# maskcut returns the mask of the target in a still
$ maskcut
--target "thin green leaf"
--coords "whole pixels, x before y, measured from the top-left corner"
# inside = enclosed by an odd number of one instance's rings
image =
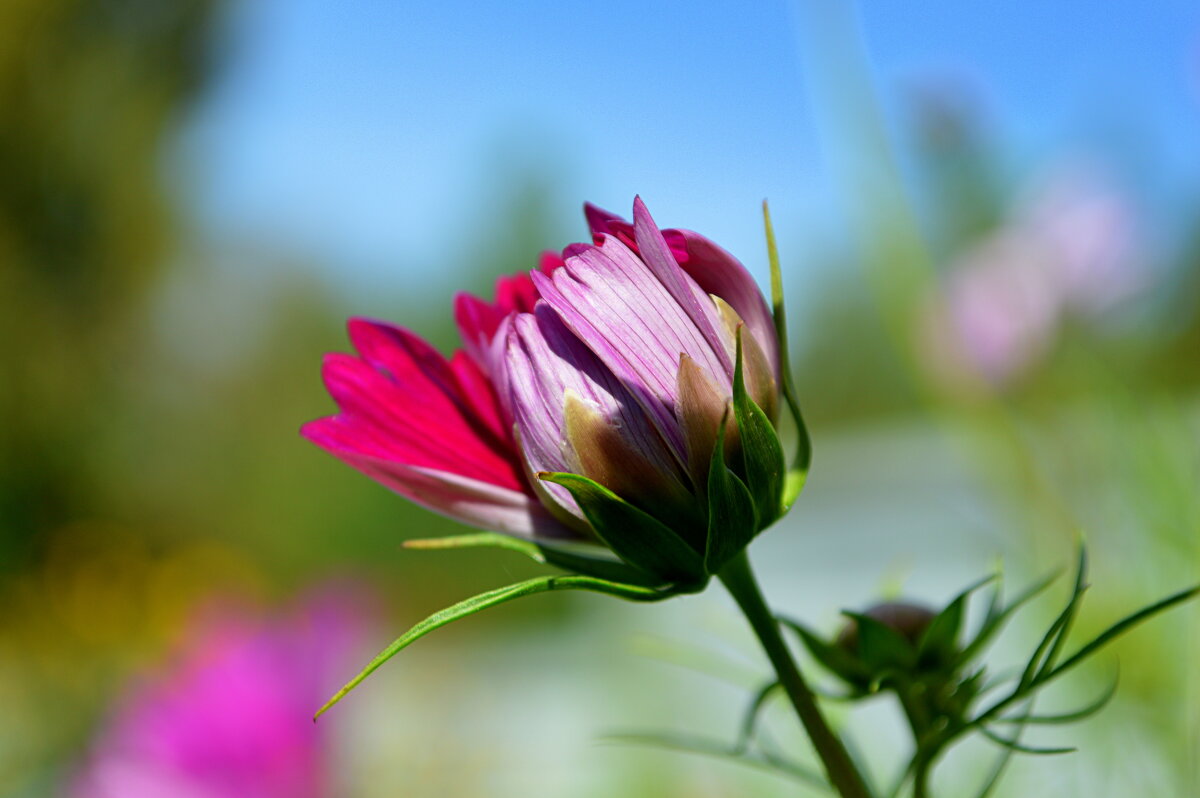
[[[1028,588],[1011,603],[998,612],[994,612],[990,609],[988,615],[974,639],[963,648],[959,658],[959,664],[968,662],[978,655],[995,636],[1018,609],[1049,587],[1059,576],[1061,572],[1055,572]]]
[[[537,545],[531,541],[493,532],[480,532],[467,534],[423,539],[413,539],[405,541],[401,544],[404,548],[419,550],[434,550],[485,547],[493,547],[511,550],[524,554],[536,562],[542,563],[546,561]]]
[[[1052,649],[1057,651],[1061,645],[1061,640],[1078,610],[1085,589],[1084,582],[1086,571],[1086,553],[1081,545],[1075,581],[1071,596],[1067,605],[1051,625],[1030,658],[1013,695],[1022,693],[1033,683],[1035,678],[1046,666],[1050,662],[1048,654]]]
[[[733,749],[740,751],[746,751],[754,738],[758,720],[762,710],[773,692],[782,687],[780,681],[770,681],[761,687],[756,692],[743,717],[738,738]]]
[[[599,537],[625,562],[656,575],[665,581],[689,587],[701,586],[705,579],[702,556],[675,532],[651,516],[623,500],[611,491],[592,480],[578,474],[541,472],[537,475],[539,479],[555,483],[567,488],[576,500]]]
[[[1071,610],[1067,615],[1060,630],[1043,663],[1040,667],[1036,678],[1039,680],[1052,669],[1060,654],[1068,636],[1082,600],[1082,595],[1086,588],[1087,557],[1085,548],[1081,542],[1079,548],[1079,562],[1070,606]]]
[[[781,512],[785,512],[795,500],[803,489],[811,465],[812,447],[811,439],[804,421],[792,379],[789,355],[787,324],[782,275],[776,240],[768,205],[764,199],[763,212],[771,279],[771,290],[773,313],[777,337],[781,383],[781,390],[794,423],[797,437],[796,450],[785,477]]]
[[[1000,779],[1012,758],[1015,750],[1010,747],[1004,747],[987,779],[981,786],[975,798],[988,798],[999,784]],[[1013,731],[1013,735],[1010,739],[1018,744],[1021,736],[1024,732],[1026,726],[1020,722]],[[1032,701],[1027,705],[1024,717],[1028,717],[1032,710]]]
[[[782,511],[781,499],[785,467],[783,450],[777,433],[769,418],[747,393],[743,371],[743,327],[739,325],[736,335],[736,354],[733,387],[733,407],[738,426],[747,485],[756,509],[757,524],[755,532],[767,527],[777,519]]]
[[[618,560],[605,551],[593,546],[594,552],[577,548],[573,549],[558,545],[528,540],[493,532],[480,532],[462,535],[404,541],[403,547],[416,550],[435,550],[483,547],[493,547],[519,552],[540,564],[548,564],[572,572],[612,581],[648,587],[663,586],[663,580],[645,571]]]
[[[1042,683],[1047,682],[1078,664],[1102,647],[1130,629],[1153,616],[1200,595],[1200,584],[1172,595],[1124,618],[1111,626],[1064,661],[1041,679]]]
[[[555,577],[544,576],[531,579],[480,594],[435,613],[411,628],[382,651],[356,676],[319,709],[314,718],[318,718],[334,705],[395,654],[427,634],[459,619],[467,617],[490,607],[530,595],[548,590]]]
[[[1069,712],[1050,715],[1027,715],[1010,718],[997,718],[992,723],[1001,723],[1055,725],[1068,724],[1082,720],[1095,714],[1107,705],[1115,695],[1119,681],[1115,676],[1110,686],[1097,698],[1082,708]]]
[[[728,409],[722,418],[710,462],[707,488],[709,517],[704,566],[707,573],[717,573],[733,557],[743,550],[758,530],[757,517],[753,499],[744,483],[726,467],[724,460],[724,439],[729,414]]]
[[[382,651],[355,677],[343,687],[316,712],[314,720],[330,709],[389,659],[405,648],[436,629],[494,606],[527,596],[555,590],[585,590],[602,593],[633,601],[657,601],[671,597],[674,593],[610,582],[585,576],[566,575],[538,577],[483,593],[467,599],[433,614],[411,628]]]
[[[740,751],[720,741],[693,736],[668,733],[633,733],[606,735],[603,741],[619,744],[652,746],[668,750],[723,759],[790,778],[810,786],[828,791],[828,783],[820,774],[799,764],[765,752],[760,756]]]
[[[1036,755],[1058,755],[1076,752],[1078,748],[1070,747],[1035,747],[1022,744],[1014,738],[1006,738],[992,731],[982,724],[979,729],[984,736],[993,742],[1016,753]]]

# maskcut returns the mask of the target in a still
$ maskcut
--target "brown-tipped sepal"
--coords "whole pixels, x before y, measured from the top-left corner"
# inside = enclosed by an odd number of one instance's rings
[[[565,395],[564,416],[564,430],[579,465],[579,473],[607,488],[615,494],[653,516],[698,545],[702,539],[704,519],[692,495],[671,470],[649,461],[611,421],[571,390]]]

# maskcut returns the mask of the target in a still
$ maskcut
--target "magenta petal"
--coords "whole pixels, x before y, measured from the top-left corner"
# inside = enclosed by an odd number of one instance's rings
[[[610,212],[587,201],[584,205],[585,217],[592,236],[616,234],[617,230],[614,223],[628,227],[628,223],[623,220],[619,215]]]
[[[330,421],[336,422],[340,447],[353,447],[365,455],[410,465],[441,470],[519,491],[528,489],[513,447],[504,427],[495,395],[488,396],[482,376],[459,362],[456,368],[430,346],[407,331],[385,324],[358,319],[350,322],[350,335],[363,358],[340,354],[328,355],[323,372],[328,390],[342,411]],[[313,438],[320,445],[333,449],[325,441]]]
[[[454,317],[466,351],[481,365],[486,365],[489,346],[499,326],[507,314],[492,304],[470,294],[460,293],[454,297]]]
[[[706,237],[688,230],[665,230],[663,235],[683,270],[688,273],[705,293],[721,297],[737,312],[766,355],[778,375],[778,344],[772,313],[753,277],[735,257]]]
[[[456,379],[460,393],[467,405],[474,414],[474,419],[491,433],[497,441],[502,441],[507,449],[513,449],[511,433],[511,420],[503,411],[492,382],[477,363],[466,353],[459,349],[450,359],[450,367]]]
[[[574,538],[579,536],[552,518],[537,499],[528,493],[451,472],[409,464],[372,453],[337,416],[315,420],[305,425],[300,433],[364,474],[415,503],[468,525],[528,537]]]

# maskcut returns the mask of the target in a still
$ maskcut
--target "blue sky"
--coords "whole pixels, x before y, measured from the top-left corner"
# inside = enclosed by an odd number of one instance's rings
[[[625,212],[639,192],[664,226],[687,226],[712,236],[760,271],[763,259],[758,202],[769,196],[787,242],[818,238],[837,224],[839,195],[828,152],[838,141],[810,91],[823,66],[809,46],[828,34],[813,25],[815,1],[572,4],[537,0],[501,4],[248,0],[229,14],[224,69],[184,135],[179,163],[198,228],[207,238],[258,241],[312,259],[357,291],[427,275],[433,291],[453,286],[453,266],[479,247],[464,243],[527,172],[555,179],[565,227],[585,199]],[[1113,159],[1136,189],[1159,200],[1200,195],[1200,2],[1163,0],[1150,4],[960,0],[867,0],[857,8],[868,64],[883,106],[893,118],[907,91],[928,82],[962,85],[978,97],[996,142],[1014,174],[1082,150]]]

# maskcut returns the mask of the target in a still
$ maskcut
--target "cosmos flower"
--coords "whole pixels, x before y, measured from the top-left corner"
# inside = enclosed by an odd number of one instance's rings
[[[311,722],[312,709],[323,699],[357,648],[367,620],[362,601],[354,595],[332,590],[310,597],[296,613],[277,617],[258,616],[244,607],[225,606],[207,611],[192,625],[175,662],[133,685],[95,736],[95,745],[68,793],[74,798],[312,798],[331,795],[330,726]]]
[[[1020,204],[1009,221],[954,261],[941,296],[925,317],[925,344],[931,367],[948,382],[955,383],[963,371],[974,372],[994,386],[1009,383],[1031,368],[1051,347],[1065,318],[1094,318],[1133,294],[1142,282],[1135,253],[1134,216],[1126,198],[1093,171],[1075,169],[1058,172]]]
[[[642,201],[636,199],[631,223],[591,205],[585,208],[594,243],[570,245],[561,255],[547,253],[533,272],[499,279],[493,302],[461,293],[455,300],[455,317],[464,346],[447,359],[411,331],[381,321],[351,319],[348,334],[358,355],[330,354],[324,364],[324,381],[341,412],[304,425],[303,436],[410,500],[467,524],[540,541],[601,540],[629,560],[603,527],[605,514],[635,509],[652,537],[667,529],[702,557],[709,546],[713,455],[723,429],[723,452],[738,502],[747,491],[755,506],[739,523],[756,532],[778,517],[784,470],[773,426],[779,413],[781,380],[778,338],[771,311],[745,267],[705,237],[685,230],[659,230]],[[717,490],[726,491],[725,468],[719,469]],[[734,403],[740,389],[750,402]]]

